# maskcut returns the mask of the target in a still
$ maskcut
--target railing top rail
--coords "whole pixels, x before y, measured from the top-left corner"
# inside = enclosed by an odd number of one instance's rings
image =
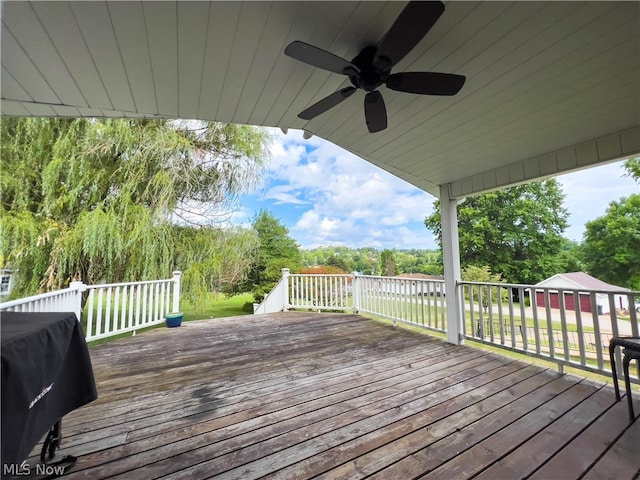
[[[116,283],[104,284],[88,285],[86,289],[96,289],[114,287],[118,287],[138,285],[149,284],[157,284],[161,283],[174,282],[173,278],[168,279],[156,280],[130,282]]]
[[[461,281],[458,285],[474,285],[491,286],[512,288],[519,289],[533,289],[542,291],[546,290],[551,291],[556,291],[560,290],[570,292],[574,291],[577,292],[591,292],[605,294],[627,295],[632,296],[640,296],[640,291],[635,291],[627,289],[613,290],[604,290],[585,288],[567,287],[547,286],[523,284],[497,283],[492,282]]]
[[[416,278],[408,277],[398,277],[394,276],[394,277],[374,275],[357,275],[361,278],[377,279],[386,280],[409,281],[424,282],[445,283],[445,279]]]
[[[11,307],[21,305],[27,303],[58,296],[68,293],[74,292],[77,290],[74,288],[67,288],[61,290],[53,291],[31,296],[0,303],[0,310]]]
[[[309,273],[305,273],[303,274],[289,274],[290,277],[308,277],[306,276],[315,277],[338,277],[351,278],[351,274],[321,274]]]

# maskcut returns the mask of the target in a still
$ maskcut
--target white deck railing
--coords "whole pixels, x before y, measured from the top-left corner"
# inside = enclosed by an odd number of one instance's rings
[[[394,277],[366,276],[357,275],[355,283],[358,294],[357,311],[380,316],[401,322],[415,325],[439,332],[446,332],[444,281]]]
[[[640,292],[626,290],[608,291],[545,288],[529,285],[471,282],[460,282],[455,293],[464,307],[462,313],[464,338],[555,362],[561,372],[567,366],[607,375],[611,372],[608,349],[610,338],[620,336],[640,336],[638,322],[640,314],[635,311],[635,300],[640,297]],[[363,312],[414,325],[443,333],[447,331],[444,281],[361,275],[332,275],[290,274],[286,268],[278,290],[271,293],[270,300],[259,313],[298,309]],[[632,381],[640,383],[640,368],[632,368]],[[623,306],[629,314],[620,315]],[[620,362],[620,352],[616,351],[617,361]]]
[[[94,285],[88,287],[89,294],[85,308],[86,316],[86,335],[87,341],[95,340],[129,332],[133,332],[146,327],[156,325],[164,322],[165,316],[169,313],[179,311],[179,291],[180,279],[177,271],[172,279],[134,282],[116,284]]]
[[[353,276],[346,274],[317,274],[313,275],[303,274],[292,274],[286,276],[288,280],[288,309],[309,309],[316,310],[349,311],[354,309],[353,294]]]
[[[290,274],[288,269],[283,269],[283,278],[259,306],[254,307],[254,313],[270,313],[293,309],[325,311],[343,311],[362,312],[416,325],[440,332],[446,332],[444,281],[394,277],[373,276],[353,274]]]
[[[464,318],[464,332],[465,338],[552,361],[558,364],[560,372],[565,365],[598,373],[611,373],[608,346],[612,337],[625,336],[639,336],[639,314],[635,311],[634,300],[640,296],[640,292],[624,290],[616,291],[546,288],[530,285],[466,282],[461,282],[458,291],[461,305],[465,305]],[[640,382],[640,368],[632,369],[634,382]],[[621,354],[617,351],[618,363]]]
[[[180,301],[180,288],[181,272],[174,272],[171,279],[99,285],[86,285],[81,282],[73,282],[67,289],[24,298],[0,304],[0,311],[49,312],[74,312],[85,328],[85,335],[87,342],[137,330],[162,323],[168,313],[179,311]],[[87,299],[83,309],[82,302],[83,292],[88,292]]]
[[[0,303],[0,311],[33,312],[74,312],[77,318],[81,318],[82,292],[86,290],[86,286],[81,282],[72,282],[68,288],[60,290],[18,299],[6,302]]]

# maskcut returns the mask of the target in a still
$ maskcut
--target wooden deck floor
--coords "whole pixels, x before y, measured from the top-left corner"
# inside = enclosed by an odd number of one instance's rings
[[[325,314],[288,313],[190,322],[177,329],[161,329],[91,348],[100,399],[63,419],[65,443],[62,452],[81,456],[67,478],[170,479],[300,479],[304,478],[451,479],[469,478],[494,479],[536,478],[632,479],[640,473],[640,419],[629,425],[625,403],[615,403],[612,386],[595,383],[469,347],[457,347],[431,337],[396,329],[358,316]]]

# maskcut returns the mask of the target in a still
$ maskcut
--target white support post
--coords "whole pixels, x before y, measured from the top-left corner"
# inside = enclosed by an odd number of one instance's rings
[[[172,313],[176,313],[180,312],[180,291],[182,271],[175,271],[171,274],[173,274],[174,285],[173,286],[173,298]]]
[[[358,314],[360,307],[360,278],[358,272],[351,272],[352,282],[352,287],[353,291],[352,295],[353,301],[353,313]]]
[[[444,270],[447,314],[447,342],[458,345],[464,343],[462,309],[458,295],[457,286],[461,279],[457,214],[457,201],[450,198],[448,185],[440,185],[440,192],[442,244]]]
[[[283,306],[282,311],[287,311],[289,304],[289,284],[290,268],[282,268],[282,278],[283,294],[282,292],[283,298]]]
[[[73,310],[76,315],[78,321],[81,321],[82,309],[82,293],[88,289],[87,285],[80,281],[75,281],[70,283],[68,287],[75,290],[73,301]]]

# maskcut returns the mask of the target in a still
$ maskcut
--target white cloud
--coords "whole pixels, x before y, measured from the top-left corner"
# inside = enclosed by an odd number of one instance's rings
[[[288,185],[275,185],[268,190],[263,196],[266,199],[275,200],[277,204],[289,204],[300,205],[309,204],[310,202],[302,198],[300,198],[301,192]]]
[[[324,245],[369,246],[379,248],[436,248],[435,238],[424,226],[424,218],[432,212],[434,197],[338,147],[317,137],[304,141],[302,132],[293,130],[286,136],[273,129],[274,141],[271,147],[271,161],[266,176],[262,196],[256,200],[255,210],[262,208],[274,211],[302,247],[307,248]],[[585,222],[602,215],[611,201],[640,190],[632,179],[623,177],[624,172],[619,162],[558,177],[566,197],[565,205],[571,213],[569,221],[572,225],[565,234],[576,241],[581,239]]]
[[[271,152],[272,158],[268,175],[271,183],[265,189],[263,199],[274,201],[278,204],[289,204],[292,209],[308,203],[312,206],[304,211],[297,210],[298,216],[288,224],[292,234],[304,247],[333,244],[338,245],[410,248],[434,248],[435,245],[423,224],[424,217],[431,212],[433,197],[334,145],[316,137],[308,140],[303,140],[300,132],[291,131],[286,137],[276,132]],[[406,225],[413,222],[411,229]]]

